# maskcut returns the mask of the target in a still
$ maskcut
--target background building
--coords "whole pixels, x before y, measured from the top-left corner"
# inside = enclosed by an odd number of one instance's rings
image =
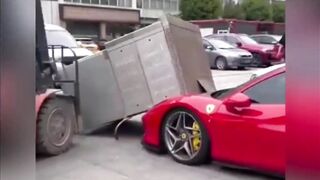
[[[108,40],[121,36],[134,30],[142,25],[142,26],[150,24],[154,22],[164,13],[168,13],[174,15],[179,15],[179,0],[42,0],[42,5],[44,17],[46,23],[55,24],[64,27],[72,33],[76,37],[90,37],[97,40],[105,39]]]

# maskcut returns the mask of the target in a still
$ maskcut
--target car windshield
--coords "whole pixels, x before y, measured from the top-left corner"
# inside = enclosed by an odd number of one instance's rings
[[[244,42],[246,44],[259,44],[257,42],[248,36],[246,35],[239,35],[240,38],[242,42]]]
[[[209,39],[209,41],[215,48],[220,49],[235,49],[235,47],[228,43],[220,40],[213,39]]]
[[[71,48],[77,47],[78,46],[76,41],[75,40],[68,32],[61,30],[48,30],[47,29],[46,34],[48,45],[62,45]]]
[[[275,36],[271,36],[278,42],[281,40],[282,36],[278,36],[274,35]]]

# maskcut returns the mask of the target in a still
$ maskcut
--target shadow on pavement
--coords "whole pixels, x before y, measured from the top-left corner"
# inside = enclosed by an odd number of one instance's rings
[[[213,165],[216,169],[218,166],[223,173],[237,175],[241,176],[245,176],[250,175],[250,176],[259,177],[268,180],[283,180],[286,178],[282,177],[273,175],[265,173],[252,170],[248,169],[225,166],[222,165],[218,163],[212,163],[211,169]]]
[[[143,128],[142,123],[140,120],[139,122],[135,120],[130,120],[123,123],[118,130],[118,135],[120,140],[122,136],[123,137],[141,137],[143,134]],[[96,136],[109,137],[114,138],[114,130],[117,124],[118,123],[114,123],[114,124],[108,126],[100,129],[91,134],[92,136]]]

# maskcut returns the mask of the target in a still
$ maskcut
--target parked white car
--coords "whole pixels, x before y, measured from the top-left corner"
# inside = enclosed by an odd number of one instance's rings
[[[88,56],[93,55],[93,52],[85,48],[79,46],[74,37],[65,29],[59,26],[50,24],[45,24],[45,28],[47,40],[47,43],[49,47],[49,56],[50,58],[54,57],[56,59],[62,58],[61,57],[63,53],[63,58],[68,61],[68,59],[73,60],[76,55],[77,60],[78,59]],[[62,53],[62,48],[56,47],[53,50],[51,46],[62,46],[70,48],[71,49],[64,49]],[[74,51],[75,55],[73,53]]]

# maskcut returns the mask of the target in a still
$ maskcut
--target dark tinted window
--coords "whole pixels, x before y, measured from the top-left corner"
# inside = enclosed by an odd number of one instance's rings
[[[268,36],[261,36],[260,39],[256,40],[258,39],[254,39],[258,42],[264,44],[273,44],[277,43],[277,40],[275,38]]]
[[[263,104],[285,104],[285,73],[283,73],[278,75],[259,83],[245,91],[244,94],[245,94],[251,98],[253,102]]]
[[[259,36],[253,36],[255,37],[251,37],[251,38],[260,43],[261,43],[261,37]]]

